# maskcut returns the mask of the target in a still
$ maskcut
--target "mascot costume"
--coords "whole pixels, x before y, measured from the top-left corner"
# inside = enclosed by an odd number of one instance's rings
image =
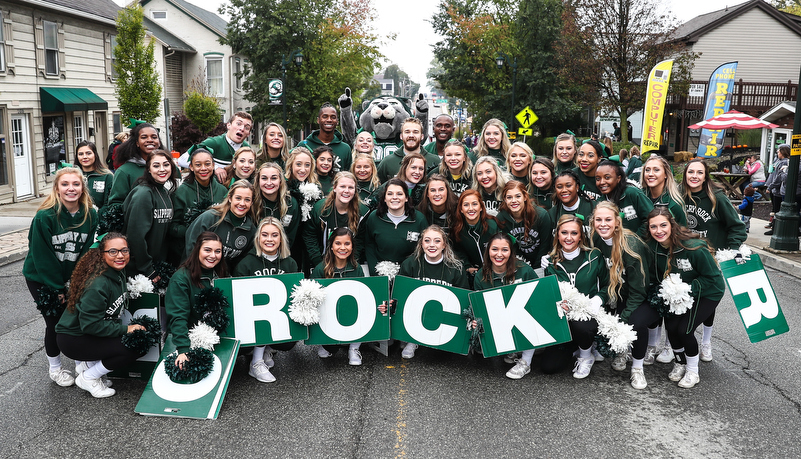
[[[341,114],[341,127],[343,136],[346,142],[353,146],[357,133],[357,128],[373,134],[375,141],[374,159],[377,164],[384,158],[394,153],[401,145],[400,137],[402,125],[405,119],[411,116],[410,111],[406,103],[408,99],[389,96],[380,96],[363,103],[363,111],[359,117],[358,126],[353,111],[353,102],[350,88],[346,88],[345,93],[339,97],[338,102]],[[423,138],[421,145],[428,140],[428,104],[421,93],[415,104],[415,116],[421,121],[423,128]]]

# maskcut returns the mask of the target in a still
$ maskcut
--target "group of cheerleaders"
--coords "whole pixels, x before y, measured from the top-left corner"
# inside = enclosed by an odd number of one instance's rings
[[[216,180],[213,153],[198,147],[191,152],[189,171],[178,184],[175,162],[163,148],[156,129],[147,123],[136,126],[116,154],[122,165],[113,176],[104,167],[94,145],[85,141],[78,146],[74,166],[56,171],[51,192],[32,221],[23,273],[34,300],[49,291],[65,305],[64,313],[45,315],[45,345],[51,379],[60,386],[76,385],[98,398],[114,395],[107,373],[130,365],[140,355],[121,344],[121,337],[143,325],[121,325],[120,316],[127,306],[126,279],[141,274],[156,282],[160,280],[159,264],[169,263],[176,267],[164,294],[167,322],[161,326],[171,334],[179,353],[173,364],[182,367],[187,360],[189,327],[197,322],[196,295],[218,278],[229,276],[262,276],[301,272],[312,278],[342,278],[381,275],[381,261],[398,263],[400,275],[478,291],[553,275],[589,297],[594,310],[606,309],[633,326],[638,336],[629,353],[615,356],[611,367],[622,372],[631,360],[631,385],[638,390],[647,387],[643,365],[674,362],[668,378],[687,389],[699,382],[699,360],[711,361],[711,334],[716,307],[725,292],[724,281],[713,254],[717,248],[737,249],[745,240],[745,230],[725,195],[712,184],[706,162],[696,159],[685,165],[681,186],[675,183],[669,162],[654,154],[643,163],[639,187],[628,181],[621,165],[596,141],[577,142],[570,133],[556,137],[553,159],[535,156],[525,143],[510,143],[500,120],[487,121],[474,151],[455,140],[445,144],[439,165],[431,169],[421,153],[406,152],[396,176],[381,184],[376,177],[372,135],[362,132],[356,139],[350,171],[333,171],[333,152],[327,147],[288,150],[286,135],[280,124],[269,123],[259,152],[245,146],[237,151],[222,183]],[[594,363],[604,359],[593,346],[598,326],[596,320],[568,321],[573,342],[538,350],[540,371],[552,374],[573,367],[574,378],[587,378]],[[686,314],[661,316],[647,301],[649,288],[673,272],[693,287],[694,305]],[[262,382],[273,382],[274,352],[291,350],[293,344],[253,347],[248,374]],[[122,204],[124,219],[123,231],[96,236],[99,207]],[[534,349],[504,357],[513,366],[505,376],[518,380],[530,372]],[[350,365],[361,365],[360,342],[346,346]],[[327,345],[316,350],[320,358],[331,357],[340,347]],[[402,358],[414,358],[416,343],[402,343]],[[75,375],[62,365],[60,353],[76,361]],[[703,323],[701,346],[693,333]]]

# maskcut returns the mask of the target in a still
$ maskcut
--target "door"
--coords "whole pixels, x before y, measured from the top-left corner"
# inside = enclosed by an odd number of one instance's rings
[[[107,112],[103,111],[99,111],[94,113],[94,142],[99,153],[100,160],[104,162],[106,157],[108,146],[110,142],[108,136],[108,125]]]
[[[32,163],[31,146],[28,114],[11,115],[11,150],[14,156],[14,167],[15,189],[17,198],[30,196],[33,195]]]

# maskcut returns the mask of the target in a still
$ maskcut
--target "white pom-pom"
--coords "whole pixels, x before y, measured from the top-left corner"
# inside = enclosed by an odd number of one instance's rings
[[[742,244],[739,249],[739,251],[745,259],[750,259],[751,255],[752,255],[752,251],[748,245],[744,244]]]
[[[202,322],[198,322],[193,328],[189,330],[188,335],[192,348],[201,348],[213,351],[215,345],[219,343],[220,339],[217,333],[216,329]]]
[[[306,279],[302,279],[293,289],[291,295],[291,302],[288,309],[290,319],[300,324],[307,326],[319,323],[320,317],[319,308],[322,304],[325,298],[325,290],[320,283],[314,280]]]
[[[561,281],[559,284],[560,291],[562,298],[567,304],[568,308],[567,315],[568,320],[579,321],[584,321],[592,319],[591,310],[591,299],[578,291],[574,286],[567,282]]]
[[[127,285],[127,289],[129,293],[129,297],[132,299],[136,299],[140,297],[142,293],[153,293],[154,289],[154,286],[151,280],[145,276],[141,274],[137,274],[134,278],[128,278]]]
[[[299,190],[303,195],[305,201],[315,201],[320,199],[322,195],[321,189],[315,184],[306,182],[299,185]]]
[[[310,213],[312,209],[312,205],[308,204],[305,203],[301,205],[302,217],[302,221],[305,222],[309,220],[310,218]]]
[[[399,273],[400,265],[396,263],[389,261],[383,261],[376,264],[376,271],[379,276],[385,276],[389,277],[389,282],[393,281],[395,276]]]
[[[681,280],[680,274],[672,273],[662,281],[660,285],[658,296],[664,299],[669,308],[670,313],[678,315],[686,313],[693,305],[694,301],[691,295],[691,286]]]
[[[620,354],[627,352],[637,337],[637,335],[633,328],[633,325],[621,322],[617,316],[602,312],[596,318],[599,325],[598,332],[608,340],[609,346],[615,353]]]
[[[738,251],[727,249],[718,249],[716,252],[715,257],[719,264],[720,263],[730,260],[734,259]]]

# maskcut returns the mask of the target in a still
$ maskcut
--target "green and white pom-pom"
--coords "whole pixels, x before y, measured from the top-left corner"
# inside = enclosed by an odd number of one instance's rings
[[[215,345],[219,344],[220,338],[216,330],[212,327],[202,322],[198,322],[193,328],[189,330],[188,335],[192,348],[199,348],[206,349],[213,352]]]
[[[175,364],[175,360],[178,356],[178,350],[165,357],[164,364],[165,371],[172,382],[176,383],[193,384],[203,380],[210,373],[213,368],[214,357],[211,351],[201,348],[192,348],[186,354],[188,360],[183,363],[183,370]]]
[[[303,222],[309,221],[310,217],[310,213],[312,209],[312,207],[309,203],[305,203],[301,205],[302,218],[301,216]]]
[[[290,318],[297,323],[307,326],[319,323],[320,317],[319,307],[323,304],[325,297],[325,290],[319,282],[309,279],[302,279],[299,283],[293,287],[291,295],[291,302],[288,309]]]
[[[64,302],[58,297],[60,293],[44,285],[38,289],[38,294],[39,298],[36,302],[37,309],[38,309],[44,317],[60,317],[66,306],[66,293]]]
[[[131,278],[129,276],[127,283],[127,288],[130,298],[135,299],[140,298],[142,293],[153,293],[154,289],[153,282],[147,277],[141,274],[137,274],[136,276]]]
[[[398,274],[401,266],[397,263],[389,261],[383,261],[378,263],[377,263],[375,268],[378,275],[381,276],[387,276],[390,282],[394,281],[394,277]]]
[[[227,299],[221,289],[214,287],[202,289],[195,297],[195,306],[200,316],[200,320],[220,332],[224,331],[228,327],[230,320],[227,311],[229,304]]]
[[[618,317],[602,311],[597,315],[596,320],[598,323],[598,333],[603,336],[607,340],[609,348],[616,354],[621,354],[627,352],[637,337],[637,335],[631,324],[621,322]]]
[[[153,263],[153,268],[155,273],[154,278],[158,276],[159,280],[153,284],[156,290],[166,289],[172,276],[176,270],[173,266],[165,261],[158,261]]]
[[[141,354],[147,353],[150,348],[159,342],[161,335],[161,328],[159,322],[154,318],[146,315],[142,315],[132,319],[130,322],[131,325],[141,325],[145,327],[145,330],[136,330],[122,336],[121,341],[127,348],[136,351]]]
[[[105,206],[100,210],[99,215],[97,233],[100,234],[111,232],[122,232],[124,225],[124,212],[122,204],[114,204]]]
[[[562,281],[558,283],[562,299],[567,302],[568,307],[567,316],[568,320],[579,321],[586,321],[594,317],[591,312],[591,301],[589,297],[581,293],[572,285],[568,282]],[[561,318],[563,309],[557,305],[557,309],[560,313]]]
[[[678,273],[672,273],[661,282],[658,295],[662,298],[669,307],[670,313],[677,315],[683,314],[693,307],[694,300],[691,294],[691,286],[683,281]]]
[[[298,189],[303,196],[305,202],[315,202],[322,197],[322,190],[316,185],[312,183],[304,182],[299,185]]]
[[[734,259],[738,252],[739,251],[728,249],[718,249],[715,254],[715,257],[719,264],[720,263],[730,260]]]

